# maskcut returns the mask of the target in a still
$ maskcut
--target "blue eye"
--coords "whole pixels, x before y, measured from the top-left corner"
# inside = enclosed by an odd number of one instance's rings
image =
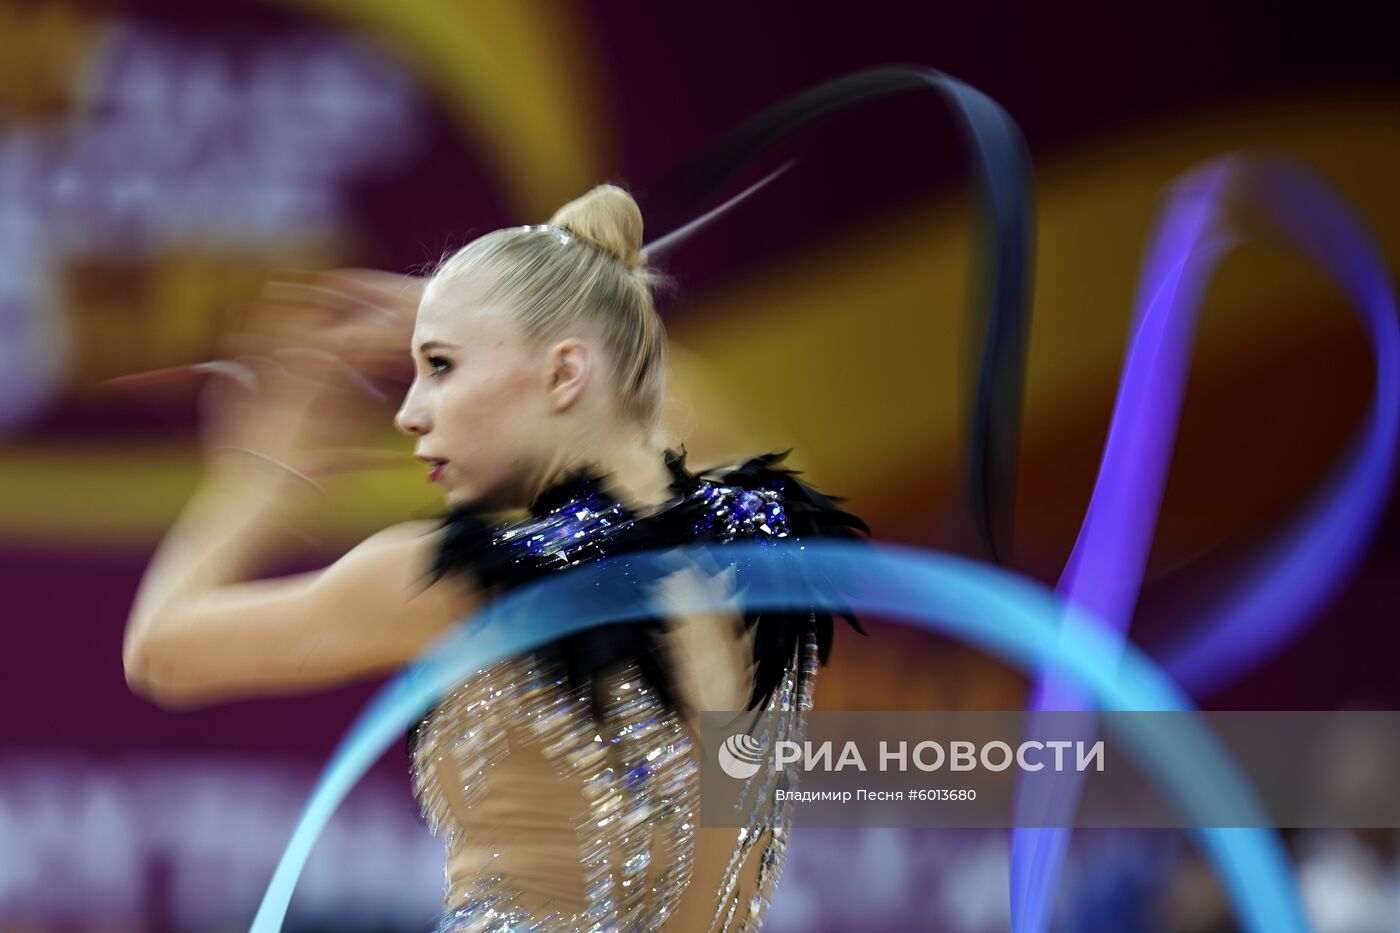
[[[429,356],[426,360],[433,375],[442,375],[451,369],[451,363],[445,359],[439,356]]]

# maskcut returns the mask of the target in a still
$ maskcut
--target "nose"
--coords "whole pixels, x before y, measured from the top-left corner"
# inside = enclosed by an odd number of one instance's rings
[[[410,388],[394,420],[396,428],[402,433],[412,436],[423,436],[431,430],[431,422],[425,406],[416,390],[417,386],[416,382]]]

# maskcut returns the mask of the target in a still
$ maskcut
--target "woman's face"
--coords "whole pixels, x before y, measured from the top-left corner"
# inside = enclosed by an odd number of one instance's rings
[[[469,278],[428,284],[418,310],[412,343],[415,377],[395,421],[399,430],[417,437],[416,455],[427,463],[429,480],[443,487],[449,507],[469,503],[491,509],[519,508],[528,505],[530,483],[545,460],[551,427],[547,355],[524,339],[508,306],[486,304],[479,298],[480,290]]]

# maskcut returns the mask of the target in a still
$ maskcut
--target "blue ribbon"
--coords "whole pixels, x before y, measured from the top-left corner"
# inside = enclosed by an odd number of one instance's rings
[[[803,606],[880,613],[964,640],[1029,670],[1044,665],[1079,686],[1105,710],[1190,710],[1190,701],[1158,667],[1093,618],[1060,601],[1039,584],[998,568],[961,558],[896,546],[815,539],[777,547],[753,541],[615,557],[551,576],[506,594],[463,622],[379,691],[340,743],[317,784],[279,864],[252,925],[254,933],[280,930],[298,877],[317,838],[340,802],[376,759],[447,690],[484,667],[581,629],[609,622],[654,616],[659,610],[633,580],[650,579],[694,559],[702,566],[735,566],[749,611]],[[1201,839],[1245,928],[1262,933],[1290,933],[1307,929],[1284,854],[1273,832],[1262,829],[1202,829]],[[1202,794],[1227,795],[1240,812],[1259,811],[1248,786],[1202,724],[1165,743],[1159,731],[1146,730],[1132,747],[1148,773],[1177,805],[1187,807]],[[726,610],[730,605],[722,594],[696,593],[666,611],[683,613]],[[832,595],[801,582],[810,578],[844,580],[845,592]]]

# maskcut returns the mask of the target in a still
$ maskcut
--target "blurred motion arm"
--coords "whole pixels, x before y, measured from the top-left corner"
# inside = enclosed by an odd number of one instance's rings
[[[384,453],[346,448],[344,439],[388,417],[387,398],[372,380],[405,363],[421,281],[363,269],[272,280],[219,347],[229,358],[185,370],[212,373],[201,397],[202,435],[210,462],[206,480],[156,551],[129,617],[123,652],[127,680],[132,689],[171,707],[326,686],[386,669],[406,661],[472,606],[472,596],[461,582],[426,583],[439,538],[429,523],[399,525],[374,535],[324,571],[274,579],[254,579],[291,539],[289,514],[318,488],[314,478],[384,464]]]
[[[125,673],[132,689],[168,707],[185,707],[250,696],[294,692],[328,686],[387,670],[406,662],[474,605],[469,586],[451,579],[428,585],[426,574],[440,537],[433,522],[404,523],[374,534],[324,570],[285,577],[241,582],[251,575],[277,536],[287,534],[278,513],[290,503],[286,485],[238,486],[218,477],[202,488],[160,546],[148,570],[130,616],[124,646]]]

